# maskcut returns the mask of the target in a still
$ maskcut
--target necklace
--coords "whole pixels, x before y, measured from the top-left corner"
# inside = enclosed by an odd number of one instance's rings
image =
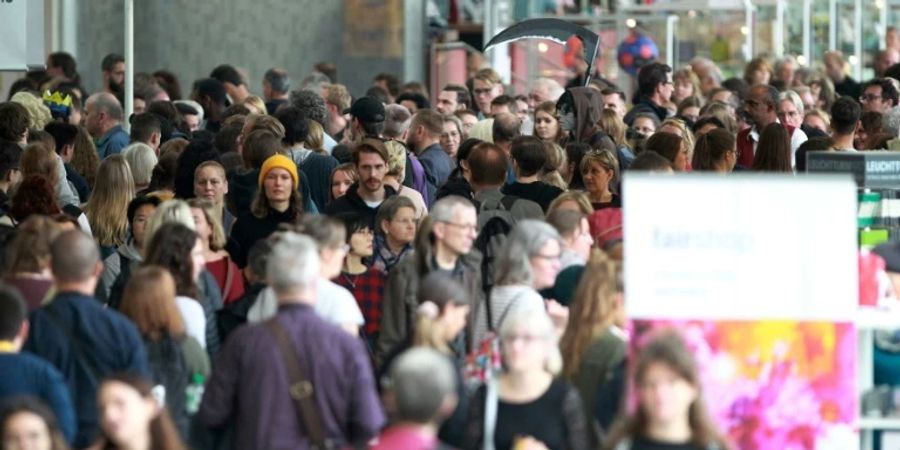
[[[339,284],[344,284],[345,286],[349,285],[351,287],[351,291],[355,293],[356,287],[356,283],[358,278],[361,274],[354,275],[341,271],[341,283]]]

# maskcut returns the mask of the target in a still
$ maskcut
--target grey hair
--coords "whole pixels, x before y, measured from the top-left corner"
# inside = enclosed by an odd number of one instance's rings
[[[135,184],[139,186],[148,185],[151,180],[153,171],[158,161],[155,151],[148,145],[140,142],[136,142],[129,145],[121,151],[130,168]]]
[[[546,88],[551,98],[548,100],[555,102],[561,97],[565,90],[556,80],[549,78],[538,78],[533,80],[530,87],[529,92],[537,88],[542,87]]]
[[[530,219],[519,221],[509,234],[503,248],[496,261],[495,284],[500,286],[519,284],[530,286],[532,285],[533,276],[530,259],[539,253],[542,247],[548,242],[554,240],[561,245],[562,240],[558,232],[549,224],[540,220]]]
[[[782,92],[778,95],[778,101],[779,103],[786,100],[792,102],[799,113],[802,117],[805,113],[804,106],[800,97],[799,94],[791,90],[786,91]]]
[[[190,208],[186,201],[174,199],[163,202],[160,204],[146,225],[144,242],[151,242],[154,234],[164,223],[180,223],[192,230],[196,230],[196,225]]]
[[[544,338],[546,357],[544,364],[544,370],[554,376],[562,373],[563,361],[559,347],[557,334],[553,323],[544,310],[536,308],[521,308],[511,312],[501,325],[500,336],[501,341],[506,337],[524,329],[534,333]]]
[[[409,127],[412,119],[412,115],[406,107],[398,104],[385,105],[385,113],[384,128],[382,133],[384,137],[389,138],[396,139],[400,138]]]
[[[452,220],[454,209],[458,206],[475,209],[471,201],[463,197],[455,195],[450,195],[437,200],[432,206],[429,215],[433,222],[447,222]]]
[[[786,64],[791,64],[795,67],[798,67],[799,65],[796,59],[793,55],[786,55],[776,60],[774,65],[774,69],[776,72],[780,71],[782,67]]]
[[[318,248],[316,242],[308,236],[292,232],[282,232],[273,246],[268,259],[266,273],[268,283],[277,294],[281,294],[303,290],[307,290],[316,286],[319,275],[320,265]]]
[[[286,93],[290,90],[291,82],[289,75],[285,69],[277,68],[271,68],[265,72],[264,79],[270,86],[273,91],[281,93]]]
[[[187,99],[181,100],[176,100],[172,103],[176,105],[181,104],[188,106],[192,108],[197,111],[197,116],[199,121],[202,122],[204,118],[204,110],[202,106],[196,101]]]
[[[423,424],[434,421],[446,399],[456,394],[456,380],[453,367],[448,358],[437,351],[426,347],[417,347],[403,352],[391,366],[388,387],[393,392],[396,403],[397,420]]]
[[[123,119],[124,113],[121,105],[114,95],[104,92],[94,94],[88,98],[86,104],[90,103],[94,107],[108,114],[113,120],[120,121]]]
[[[317,93],[321,91],[324,85],[333,83],[327,75],[317,71],[313,71],[301,81],[300,90],[309,90]]]
[[[882,117],[882,122],[883,130],[894,137],[898,137],[900,134],[900,106],[896,106],[888,110]]]

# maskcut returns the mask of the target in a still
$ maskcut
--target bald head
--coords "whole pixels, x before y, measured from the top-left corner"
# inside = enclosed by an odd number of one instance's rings
[[[104,112],[113,120],[118,121],[122,121],[124,113],[121,105],[115,96],[109,93],[102,92],[91,95],[86,102],[86,106],[91,109],[96,108],[96,112]]]
[[[100,260],[100,255],[96,244],[93,239],[80,230],[70,230],[59,235],[52,243],[50,248],[51,256],[51,269],[54,280],[58,283],[82,283],[97,277],[97,267]]]
[[[521,123],[518,118],[518,117],[510,113],[501,113],[494,116],[494,120],[492,130],[493,142],[498,144],[509,143],[515,138],[519,136]]]

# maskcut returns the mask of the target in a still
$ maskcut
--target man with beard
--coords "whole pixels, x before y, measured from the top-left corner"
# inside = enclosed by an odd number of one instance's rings
[[[366,138],[354,146],[352,157],[352,161],[356,168],[360,180],[350,187],[345,195],[336,199],[326,207],[325,213],[334,217],[348,213],[356,213],[366,220],[370,229],[375,230],[375,219],[377,212],[384,200],[396,194],[395,190],[383,181],[388,169],[389,154],[381,140],[372,138]]]
[[[124,57],[118,54],[112,53],[104,57],[101,64],[102,74],[102,79],[103,91],[118,96],[124,93],[124,84],[125,70]]]

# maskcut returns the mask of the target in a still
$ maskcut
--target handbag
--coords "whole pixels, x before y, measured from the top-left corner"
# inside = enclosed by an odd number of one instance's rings
[[[275,317],[266,322],[266,326],[276,338],[277,346],[282,354],[283,360],[287,369],[290,386],[289,392],[301,426],[305,430],[310,442],[310,448],[316,450],[333,450],[337,448],[334,442],[326,437],[324,429],[315,400],[315,391],[314,386],[301,367],[297,354],[284,328]]]

